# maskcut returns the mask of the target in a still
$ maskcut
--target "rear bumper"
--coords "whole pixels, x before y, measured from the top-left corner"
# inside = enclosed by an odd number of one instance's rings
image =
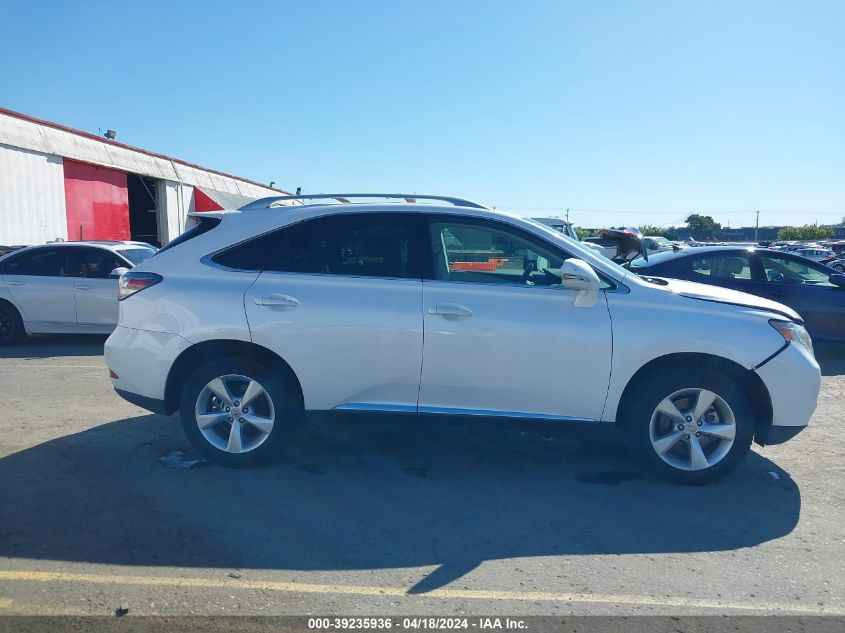
[[[127,391],[115,388],[116,393],[129,402],[135,405],[157,414],[164,415],[170,415],[170,412],[167,411],[165,401],[140,395]]]
[[[807,425],[816,407],[821,385],[821,376],[819,366],[812,354],[800,345],[790,344],[780,353],[755,371],[766,385],[771,400],[773,417],[771,428],[759,433],[756,438],[758,442],[766,444],[775,444],[783,442],[791,438]]]
[[[190,342],[178,335],[134,329],[118,326],[105,343],[105,358],[107,366],[118,376],[112,379],[113,386],[118,393],[127,400],[157,413],[163,411],[167,379],[174,361],[182,352],[190,346]],[[156,402],[162,402],[162,411],[156,410]]]

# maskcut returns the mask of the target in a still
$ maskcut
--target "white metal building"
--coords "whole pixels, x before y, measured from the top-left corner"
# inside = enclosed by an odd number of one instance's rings
[[[0,245],[36,244],[54,240],[105,239],[133,239],[164,245],[185,229],[187,212],[239,207],[257,198],[288,193],[260,183],[213,170],[19,113],[0,108]]]

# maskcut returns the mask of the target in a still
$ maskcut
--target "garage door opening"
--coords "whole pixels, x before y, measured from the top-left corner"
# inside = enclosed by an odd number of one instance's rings
[[[127,174],[127,180],[129,215],[130,231],[132,240],[147,242],[157,247],[161,246],[159,235],[157,204],[157,194],[158,180],[134,174]]]

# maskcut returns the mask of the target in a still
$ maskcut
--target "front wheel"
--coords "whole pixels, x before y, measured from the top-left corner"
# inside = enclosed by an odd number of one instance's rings
[[[626,419],[626,427],[629,443],[635,455],[651,473],[672,482],[686,484],[704,484],[715,480],[733,469],[749,451],[754,432],[754,416],[748,400],[733,378],[713,368],[675,368],[652,373],[645,379]]]
[[[840,273],[841,273],[845,272],[845,264],[837,263],[832,266],[833,269]]]
[[[206,364],[198,368],[184,388],[180,405],[180,416],[184,432],[189,439],[205,456],[226,467],[251,467],[264,462],[277,454],[301,415],[301,404],[284,381],[267,368],[248,359],[232,359]]]

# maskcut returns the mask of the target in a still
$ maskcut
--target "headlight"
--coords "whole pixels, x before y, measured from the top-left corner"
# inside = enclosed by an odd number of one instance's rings
[[[796,323],[790,321],[770,320],[770,325],[780,333],[787,342],[795,343],[803,346],[812,353],[813,349],[811,337],[804,327]]]

